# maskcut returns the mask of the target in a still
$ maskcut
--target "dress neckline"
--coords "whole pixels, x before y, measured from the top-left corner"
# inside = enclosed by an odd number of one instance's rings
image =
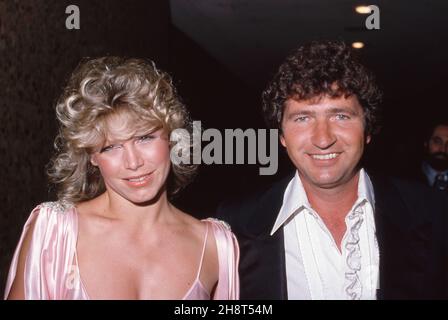
[[[74,232],[75,238],[73,251],[74,253],[74,258],[76,265],[76,269],[77,275],[79,282],[80,289],[87,300],[92,300],[87,291],[82,278],[79,265],[77,245],[79,236],[79,213],[77,208],[74,205],[72,208],[72,213],[74,216]],[[188,297],[195,287],[197,285],[210,296],[210,293],[205,288],[200,279],[200,273],[202,268],[202,264],[204,256],[206,242],[208,237],[208,231],[209,227],[207,219],[205,219],[200,221],[206,223],[206,232],[202,251],[201,258],[197,273],[195,279],[192,284],[184,295],[180,300],[184,300]]]

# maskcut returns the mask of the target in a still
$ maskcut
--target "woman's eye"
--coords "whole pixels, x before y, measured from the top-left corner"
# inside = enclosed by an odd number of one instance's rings
[[[108,145],[110,146],[103,147],[100,151],[100,153],[107,152],[112,150],[118,147],[118,145]]]
[[[106,152],[112,149],[112,146],[105,146],[107,147],[103,147],[100,151],[100,153]]]
[[[147,134],[149,135],[145,135],[138,138],[138,141],[146,141],[151,140],[155,138],[155,136],[151,134]]]

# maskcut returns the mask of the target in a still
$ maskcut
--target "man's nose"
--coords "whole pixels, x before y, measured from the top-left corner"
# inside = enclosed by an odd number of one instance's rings
[[[124,163],[126,168],[132,170],[136,170],[142,166],[143,164],[143,159],[140,153],[134,145],[130,145],[125,147],[124,158]]]
[[[336,136],[333,131],[332,128],[331,124],[327,121],[330,121],[326,119],[321,119],[316,122],[312,138],[312,143],[317,147],[320,149],[326,149],[332,146],[336,141]]]

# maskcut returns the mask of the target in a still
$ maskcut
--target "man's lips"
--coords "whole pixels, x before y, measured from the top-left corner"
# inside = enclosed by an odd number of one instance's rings
[[[341,153],[342,152],[330,152],[332,153],[327,153],[313,154],[309,153],[309,156],[314,160],[323,161],[328,160],[332,160],[337,158]]]

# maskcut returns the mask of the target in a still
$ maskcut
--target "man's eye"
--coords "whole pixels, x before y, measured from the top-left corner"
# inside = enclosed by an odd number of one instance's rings
[[[350,119],[350,117],[344,114],[336,114],[336,119],[339,120],[345,120]]]
[[[308,120],[310,118],[307,116],[296,116],[294,119],[295,122],[303,122]]]

